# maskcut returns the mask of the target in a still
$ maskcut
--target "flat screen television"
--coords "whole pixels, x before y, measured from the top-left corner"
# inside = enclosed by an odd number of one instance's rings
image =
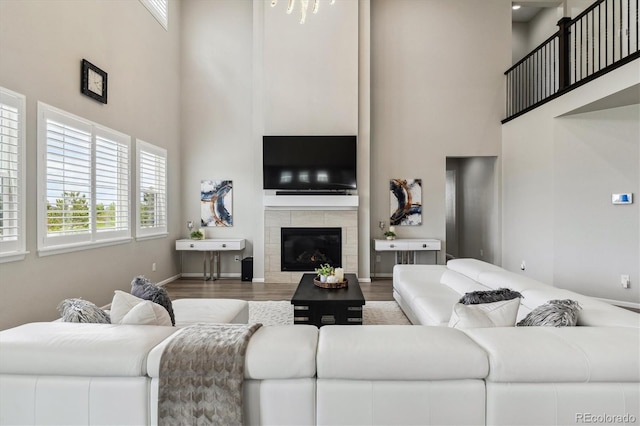
[[[357,138],[354,134],[344,136],[263,136],[263,188],[269,190],[292,191],[346,191],[356,189]]]

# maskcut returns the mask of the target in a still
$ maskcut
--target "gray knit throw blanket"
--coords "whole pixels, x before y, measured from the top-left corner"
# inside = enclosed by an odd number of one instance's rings
[[[158,425],[214,425],[227,426],[242,425],[243,408],[242,403],[245,355],[249,340],[261,324],[197,324],[186,328],[170,341],[163,353],[160,365],[160,376],[158,402]]]

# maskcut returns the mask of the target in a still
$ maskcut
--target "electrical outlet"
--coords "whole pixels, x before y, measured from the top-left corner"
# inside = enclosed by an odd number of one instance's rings
[[[479,253],[481,257],[484,256],[484,250],[482,249],[480,249]]]
[[[621,275],[621,277],[620,281],[623,288],[628,289],[630,285],[630,276],[628,275]]]
[[[239,255],[235,255],[235,259],[234,257],[235,262],[239,262],[240,261],[240,257]]]
[[[377,263],[381,262],[381,257],[380,255],[376,255],[375,260],[376,264]]]
[[[151,268],[152,271],[155,272],[157,268],[157,264],[154,262],[153,261]]]

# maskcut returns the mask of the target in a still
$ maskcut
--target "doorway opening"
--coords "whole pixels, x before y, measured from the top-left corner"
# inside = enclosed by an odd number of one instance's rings
[[[497,157],[446,157],[446,259],[461,258],[474,258],[495,264],[499,258],[499,228],[498,224],[499,212],[496,167]]]

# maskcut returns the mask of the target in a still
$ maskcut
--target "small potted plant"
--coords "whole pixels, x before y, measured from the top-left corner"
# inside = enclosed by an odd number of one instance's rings
[[[200,240],[204,239],[204,234],[201,229],[194,231],[193,230],[190,234],[190,238],[196,240]]]
[[[389,231],[384,232],[384,236],[385,236],[387,240],[391,240],[395,239],[396,235],[394,231],[396,231],[395,230],[394,226],[390,226],[388,230]]]
[[[325,264],[321,264],[320,267],[315,269],[316,274],[318,274],[321,283],[322,282],[326,282],[328,276],[333,275],[333,267],[332,267],[327,263]]]

